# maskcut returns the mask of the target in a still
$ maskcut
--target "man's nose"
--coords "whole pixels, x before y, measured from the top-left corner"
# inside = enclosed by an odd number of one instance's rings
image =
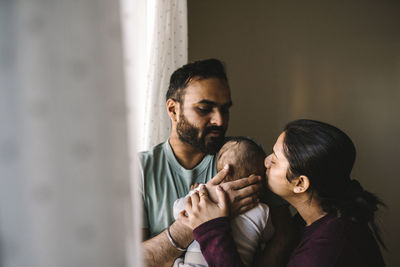
[[[219,110],[215,110],[217,111],[213,112],[212,116],[211,121],[210,121],[212,125],[221,126],[224,124],[224,118],[222,114]]]

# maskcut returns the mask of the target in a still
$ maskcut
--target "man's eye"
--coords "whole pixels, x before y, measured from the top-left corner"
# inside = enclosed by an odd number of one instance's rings
[[[211,108],[203,107],[198,107],[198,109],[201,113],[205,114],[211,112]]]

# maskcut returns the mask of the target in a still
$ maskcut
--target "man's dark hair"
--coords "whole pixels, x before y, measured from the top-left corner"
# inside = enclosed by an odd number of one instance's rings
[[[224,66],[220,60],[211,58],[211,59],[202,60],[187,64],[178,69],[171,75],[170,82],[168,90],[166,94],[166,100],[173,99],[178,102],[181,103],[184,90],[188,85],[189,82],[194,78],[200,80],[210,78],[218,78],[227,82],[227,78]]]

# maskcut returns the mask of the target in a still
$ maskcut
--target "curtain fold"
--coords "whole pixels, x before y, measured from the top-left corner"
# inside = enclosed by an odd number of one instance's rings
[[[149,1],[149,16],[150,22],[147,24],[150,35],[150,39],[148,44],[150,48],[149,55],[149,62],[147,74],[145,97],[144,117],[142,142],[143,146],[142,149],[147,149],[167,139],[171,129],[171,123],[166,111],[165,101],[165,95],[167,91],[170,77],[173,71],[179,67],[187,63],[188,57],[187,18],[187,2],[184,0],[158,0],[156,1]]]
[[[131,200],[128,151],[127,146],[127,131],[122,49],[120,25],[120,12],[118,1],[103,1],[93,0],[81,1],[59,0],[50,1],[30,0],[0,1],[0,138],[0,266],[5,267],[27,266],[32,267],[129,266],[127,253],[134,254],[140,251],[139,245],[127,252],[126,245],[131,234]]]

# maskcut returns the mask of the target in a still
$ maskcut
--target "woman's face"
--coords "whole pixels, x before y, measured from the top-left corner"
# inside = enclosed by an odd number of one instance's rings
[[[271,191],[280,196],[283,197],[293,194],[293,185],[287,180],[286,175],[289,168],[289,162],[285,156],[283,146],[283,142],[285,135],[284,131],[278,138],[273,148],[273,153],[266,157],[265,162],[267,180],[267,184]]]

